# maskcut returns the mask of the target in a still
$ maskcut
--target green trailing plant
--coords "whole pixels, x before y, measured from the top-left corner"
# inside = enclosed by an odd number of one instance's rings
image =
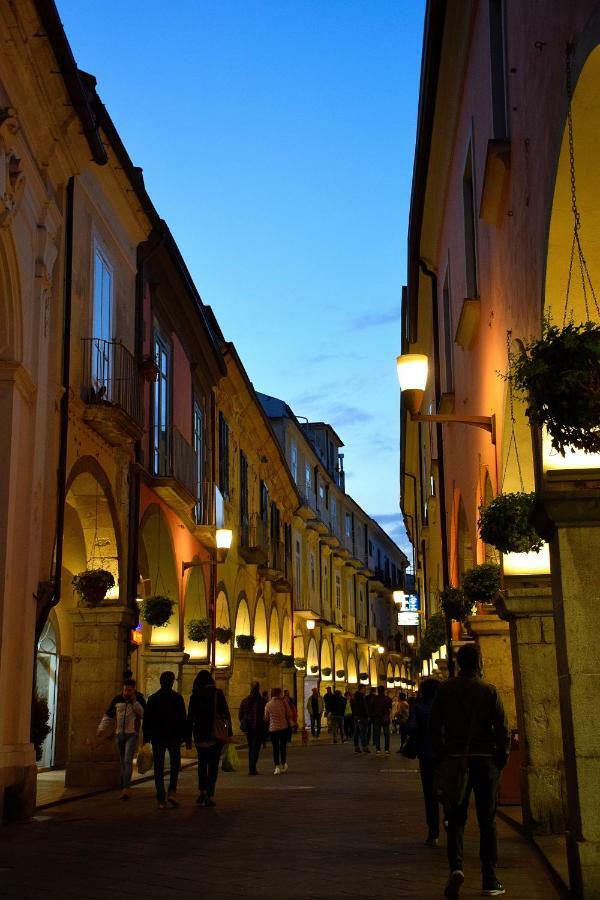
[[[314,665],[312,666],[311,667],[311,673],[316,674],[319,672],[319,667],[318,665]]]
[[[522,353],[513,357],[508,375],[516,392],[524,396],[528,405],[527,413],[532,423],[546,428],[554,449],[563,456],[568,446],[589,453],[600,453],[600,323],[590,321],[580,324],[569,322],[560,327],[552,324],[547,318],[544,324],[541,338],[526,342]]]
[[[322,673],[325,677],[329,677],[332,673],[332,671],[331,667],[325,667],[321,669]]]
[[[363,672],[359,674],[359,679],[364,682],[368,681],[369,676],[368,673],[365,673]]]
[[[345,676],[345,670],[343,669],[340,669],[336,670],[336,677],[339,679],[343,679]]]
[[[222,644],[226,644],[230,642],[232,637],[232,632],[231,628],[219,626],[215,628],[215,637],[216,641]]]
[[[539,552],[544,542],[530,522],[530,518],[536,498],[535,493],[515,492],[498,495],[485,506],[480,507],[479,530],[482,541],[494,547],[503,553],[514,553]]]
[[[306,662],[304,658],[295,658],[294,660],[294,664],[297,669],[301,670],[305,670],[306,668]]]
[[[206,618],[199,619],[194,619],[190,620],[187,626],[187,633],[189,641],[198,642],[208,641],[210,633],[210,621]]]
[[[462,588],[449,586],[440,591],[440,604],[445,614],[456,621],[463,622],[472,613],[474,602],[466,597]]]
[[[74,589],[80,596],[86,605],[93,606],[98,606],[104,599],[108,590],[114,586],[115,582],[113,574],[109,571],[104,569],[99,568],[86,570],[75,575],[72,581]]]
[[[39,762],[42,757],[44,741],[51,731],[49,723],[50,714],[48,704],[46,700],[38,695],[36,690],[32,699],[30,729],[30,741],[34,745],[36,761]]]
[[[294,660],[292,656],[284,653],[280,651],[270,655],[271,661],[281,666],[290,668],[294,666]]]
[[[253,650],[255,642],[255,637],[252,635],[241,634],[236,636],[236,643],[237,647],[241,650],[249,651]]]
[[[463,590],[466,599],[472,602],[477,602],[488,603],[492,602],[500,590],[500,566],[494,563],[483,563],[474,567],[466,572],[463,578]]]
[[[168,597],[160,595],[155,595],[148,598],[142,603],[140,612],[141,616],[147,624],[156,627],[162,627],[167,625],[172,615],[175,604],[173,600]]]
[[[423,661],[427,659],[443,645],[446,641],[446,622],[444,613],[435,613],[429,618],[420,644],[419,653],[419,658]]]

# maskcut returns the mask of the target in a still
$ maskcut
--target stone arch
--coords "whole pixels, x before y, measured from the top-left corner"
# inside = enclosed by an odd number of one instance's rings
[[[216,603],[216,613],[215,617],[216,627],[229,629],[231,626],[229,604],[225,591],[221,588],[218,593]],[[220,668],[227,668],[231,663],[231,640],[223,644],[217,640],[215,642],[215,665]]]
[[[369,662],[369,682],[372,687],[376,687],[378,683],[378,668],[376,656],[372,655]]]
[[[359,674],[365,674],[369,675],[370,671],[368,653],[366,647],[362,646],[359,652]],[[363,680],[365,684],[367,682]]]
[[[305,649],[306,651],[304,636],[301,627],[298,622],[295,627],[294,633],[293,652],[295,659],[305,659]]]
[[[475,563],[475,557],[471,534],[462,497],[459,497],[458,504],[456,530],[456,562],[457,572],[456,572],[458,583],[461,583],[465,572],[472,568]]]
[[[331,646],[329,639],[325,637],[322,639],[321,648],[321,679],[325,681],[330,681],[333,677],[333,672]],[[323,670],[326,669],[332,669],[331,674],[325,676]]]
[[[259,653],[267,653],[268,649],[268,638],[266,612],[264,599],[261,594],[257,599],[254,616],[254,628],[253,632],[255,639],[254,652]]]
[[[270,614],[269,625],[269,638],[268,636],[269,653],[273,654],[276,653],[281,652],[281,645],[279,619],[278,609],[274,604]]]
[[[346,665],[344,661],[344,655],[341,647],[338,644],[335,649],[334,660],[334,672],[335,680],[341,682],[345,681],[347,676]],[[338,676],[338,671],[343,671],[343,676]]]
[[[282,629],[282,641],[281,646],[282,652],[286,655],[294,655],[292,640],[292,635],[291,622],[289,617],[286,612],[283,620]]]
[[[185,585],[184,602],[184,651],[190,655],[190,659],[206,659],[208,655],[209,644],[208,640],[199,642],[190,640],[187,633],[187,627],[193,619],[208,619],[208,614],[206,598],[206,590],[203,566],[189,568]],[[191,561],[196,562],[200,560],[197,556]]]
[[[394,675],[392,663],[388,662],[387,666],[386,675],[386,684],[388,688],[392,688],[394,684]]]
[[[356,657],[353,650],[348,653],[347,660],[347,680],[349,684],[358,684],[358,673],[357,668]]]
[[[394,669],[394,681],[395,683],[400,681],[401,679],[401,672],[399,664],[395,664]]]
[[[314,667],[319,667],[319,655],[315,638],[312,635],[309,640],[306,660],[307,664],[307,674],[312,675],[318,675],[318,673],[311,672]]]
[[[159,628],[143,626],[144,639],[153,646],[176,647],[180,646],[180,630],[179,597],[180,584],[171,532],[167,518],[159,504],[153,503],[147,507],[140,526],[138,559],[140,572],[143,579],[149,581],[148,595],[164,595],[176,602],[173,614],[167,625]]]
[[[18,264],[12,237],[8,229],[3,229],[0,233],[0,295],[2,299],[0,306],[0,359],[11,360],[21,362],[23,357],[22,336],[22,314],[21,287]]]
[[[252,632],[249,607],[245,594],[241,593],[238,598],[238,603],[236,615],[234,636],[246,635],[250,636]]]
[[[491,479],[486,468],[483,479],[481,502],[481,507],[487,506],[493,500],[494,494]],[[485,544],[481,541],[482,555],[486,563],[498,563],[498,551],[493,546]],[[480,540],[478,534],[478,542]]]

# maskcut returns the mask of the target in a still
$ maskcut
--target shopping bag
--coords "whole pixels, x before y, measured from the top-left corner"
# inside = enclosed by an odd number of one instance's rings
[[[231,742],[225,746],[222,764],[222,770],[228,772],[236,771],[239,767],[239,758],[235,747]]]
[[[148,771],[153,768],[153,757],[152,748],[150,743],[145,743],[139,751],[137,758],[137,767],[138,773],[143,775]]]

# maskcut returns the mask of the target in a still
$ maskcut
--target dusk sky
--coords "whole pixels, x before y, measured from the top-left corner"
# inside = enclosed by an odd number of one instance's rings
[[[233,341],[257,390],[286,400],[298,416],[330,422],[345,443],[346,490],[407,550],[399,509],[399,396],[394,362],[400,346],[400,297],[406,278],[406,239],[418,95],[424,0],[173,0],[168,6],[157,0],[103,0],[102,4],[57,0],[78,65],[98,78],[98,89],[135,164],[143,167],[146,186],[160,215],[168,222],[205,302],[213,307],[226,338]]]

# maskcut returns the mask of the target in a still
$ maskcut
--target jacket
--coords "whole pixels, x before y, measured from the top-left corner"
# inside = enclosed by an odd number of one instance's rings
[[[366,696],[360,691],[356,691],[351,701],[352,710],[355,717],[362,719],[368,719],[369,716]]]
[[[242,701],[239,711],[239,717],[240,723],[244,723],[247,731],[256,732],[263,732],[265,728],[264,717],[266,702],[260,694],[251,694]]]
[[[335,692],[334,697],[331,706],[331,714],[337,717],[343,717],[345,714],[346,700],[344,696],[340,693]]]
[[[216,743],[213,730],[215,715],[215,707],[218,716],[226,721],[229,735],[233,734],[230,712],[223,691],[212,685],[207,685],[191,695],[188,708],[186,739],[189,743],[192,739],[197,744],[212,744]]]
[[[316,694],[317,704],[317,713],[319,716],[323,714],[324,708],[324,703],[323,699],[320,694]],[[307,710],[311,716],[313,712],[312,702],[315,695],[311,694],[308,698],[306,705]]]
[[[384,724],[389,724],[391,715],[392,703],[391,699],[385,694],[381,695],[377,694],[374,698],[371,703],[370,713],[372,718]]]
[[[430,717],[433,700],[427,703],[418,699],[412,708],[410,718],[408,722],[407,729],[410,734],[414,736],[416,744],[417,756],[420,759],[433,759],[435,756],[431,734],[430,723]]]
[[[105,718],[112,719],[115,723],[115,735],[131,734],[135,734],[139,733],[141,722],[144,714],[142,706],[137,700],[133,702],[127,699],[122,695],[117,695],[112,700],[105,714]]]
[[[145,740],[163,746],[178,745],[185,741],[187,735],[185,703],[182,696],[171,688],[162,687],[147,699],[143,728]]]
[[[430,715],[430,727],[435,757],[462,755],[465,751],[472,721],[473,727],[468,756],[483,756],[494,757],[500,766],[504,765],[508,756],[510,741],[507,719],[502,702],[495,687],[476,675],[459,675],[440,685],[433,702]]]
[[[266,705],[264,715],[265,722],[268,723],[268,728],[269,732],[273,732],[285,730],[291,726],[293,721],[290,706],[287,700],[282,697],[273,697]]]

